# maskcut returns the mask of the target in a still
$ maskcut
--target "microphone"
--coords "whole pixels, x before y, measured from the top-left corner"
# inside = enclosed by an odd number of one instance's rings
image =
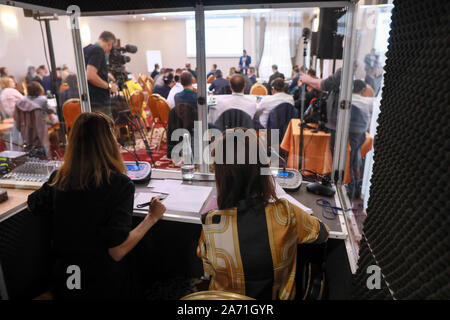
[[[308,28],[303,28],[302,35],[303,39],[304,37],[306,41],[307,40],[310,38],[311,34],[311,30]]]
[[[119,143],[118,142],[119,148],[123,149],[132,155],[133,155],[134,158],[136,162],[137,167],[140,168],[139,161],[139,160],[135,152],[134,153],[130,151]]]
[[[285,159],[278,154],[272,147],[270,147],[272,152],[281,160],[282,160],[283,166],[283,172],[286,172],[286,168],[287,164]]]

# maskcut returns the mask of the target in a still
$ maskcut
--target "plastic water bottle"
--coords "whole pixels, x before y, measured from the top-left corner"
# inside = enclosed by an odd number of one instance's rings
[[[183,154],[183,164],[181,168],[182,174],[182,179],[185,180],[192,180],[194,176],[194,173],[195,167],[193,163],[193,159],[192,150],[191,146],[190,135],[186,133],[186,134],[183,135],[183,146],[182,150]]]

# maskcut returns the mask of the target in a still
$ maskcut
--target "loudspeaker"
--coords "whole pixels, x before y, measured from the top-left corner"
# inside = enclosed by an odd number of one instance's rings
[[[319,27],[317,39],[317,58],[322,59],[342,59],[343,48],[342,46],[343,40],[343,36],[337,34],[338,24],[338,20],[345,12],[340,8],[320,8],[320,14]]]

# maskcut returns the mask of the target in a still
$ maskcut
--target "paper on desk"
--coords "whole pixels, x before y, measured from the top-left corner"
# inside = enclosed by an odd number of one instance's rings
[[[166,179],[152,179],[148,185],[148,187],[152,188],[151,192],[158,192],[170,194],[172,192],[182,184],[182,180]]]
[[[159,196],[161,199],[165,197],[165,195],[162,195],[158,193],[152,192],[146,192],[144,193],[135,193],[133,209],[135,210],[139,210],[148,211],[148,206],[143,208],[137,208],[137,205],[149,202],[150,200],[151,202],[152,197]]]
[[[163,203],[166,207],[168,211],[179,211],[186,212],[199,213],[203,206],[205,202],[208,198],[212,190],[212,187],[200,186],[187,185],[181,184],[177,188],[172,190]]]
[[[309,207],[307,207],[294,198],[290,195],[286,193],[282,187],[275,181],[276,190],[275,191],[278,198],[286,199],[288,201],[293,204],[302,209],[306,212],[310,214],[314,213],[313,212]]]

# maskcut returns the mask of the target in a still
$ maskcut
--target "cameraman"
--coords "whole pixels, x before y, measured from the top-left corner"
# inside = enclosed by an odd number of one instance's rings
[[[88,82],[89,95],[91,104],[92,111],[100,111],[112,117],[111,110],[110,93],[118,93],[118,86],[114,83],[108,81],[108,69],[107,56],[110,52],[116,40],[114,34],[108,31],[105,31],[100,34],[98,41],[94,44],[90,44],[83,48],[85,62],[86,64],[86,74]]]

